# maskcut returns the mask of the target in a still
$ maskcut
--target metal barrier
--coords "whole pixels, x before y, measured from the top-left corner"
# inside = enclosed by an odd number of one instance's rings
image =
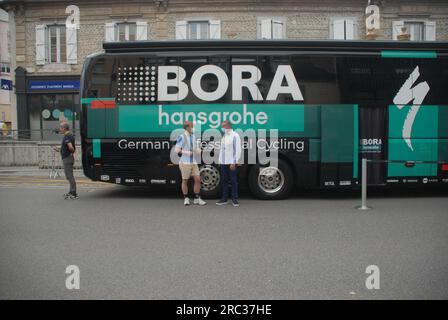
[[[0,141],[34,141],[38,142],[57,141],[59,140],[58,135],[55,131],[55,129],[25,129],[15,130],[9,129],[5,132],[0,129]],[[77,129],[75,132],[71,131],[76,135],[74,136],[79,136],[80,132]],[[55,138],[53,139],[45,139],[52,136]]]
[[[361,210],[369,210],[374,208],[367,205],[367,163],[404,163],[410,166],[417,164],[442,164],[440,165],[448,164],[448,162],[440,161],[435,161],[405,160],[407,161],[401,160],[377,160],[362,158],[362,165],[361,172],[362,170],[361,183],[361,205],[355,207],[356,209]]]
[[[51,179],[55,179],[60,176],[61,176],[58,170],[58,168],[56,162],[56,154],[58,153],[54,147],[49,147],[52,151],[52,162],[51,169],[49,173],[49,178]]]
[[[0,141],[41,141],[45,140],[43,138],[46,133],[52,133],[55,131],[52,129],[28,129],[14,130],[10,129],[6,132],[1,132],[0,135]]]

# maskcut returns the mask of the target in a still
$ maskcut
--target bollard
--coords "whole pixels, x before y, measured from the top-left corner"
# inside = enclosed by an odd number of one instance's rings
[[[361,185],[361,204],[360,206],[356,206],[355,208],[361,210],[368,210],[373,208],[368,206],[367,205],[367,159],[363,157],[362,162],[362,175],[361,180],[362,178]]]

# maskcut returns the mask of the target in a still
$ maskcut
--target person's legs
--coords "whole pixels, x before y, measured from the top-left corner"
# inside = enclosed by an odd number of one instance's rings
[[[69,181],[70,189],[69,193],[73,195],[77,195],[76,187],[76,183],[73,172],[74,160],[73,156],[70,156],[63,159],[64,172],[67,180]]]
[[[181,187],[183,196],[186,197],[188,197],[188,179],[182,179]]]
[[[201,188],[200,182],[201,184],[200,176],[193,176],[194,182],[194,191],[195,195],[199,195],[200,191],[200,186]]]
[[[67,161],[66,158],[64,159],[62,159],[63,164],[64,174],[66,178],[69,182],[70,185],[69,174],[70,176],[69,170],[69,166]],[[70,197],[71,187],[69,184],[69,189],[68,193],[67,193],[63,195],[67,198],[69,195]]]
[[[194,191],[195,195],[199,195],[200,191],[200,184],[201,182],[199,168],[197,164],[193,164],[192,166],[192,170],[191,175],[193,176],[194,182]]]
[[[190,200],[188,197],[188,180],[190,179],[192,172],[192,166],[189,164],[184,164],[180,163],[179,166],[181,172],[182,180],[181,187],[184,198],[184,205],[188,205],[190,204]]]
[[[194,191],[195,195],[194,204],[205,205],[206,203],[205,201],[201,199],[200,195],[200,191],[201,185],[200,186],[201,180],[199,173],[200,172],[195,172],[195,169],[193,174],[194,184]],[[197,175],[195,174],[198,173]]]
[[[221,199],[215,204],[217,205],[225,205],[227,204],[228,196],[228,180],[229,170],[228,165],[226,165],[222,164],[221,166],[220,164],[221,172],[221,179],[222,195]]]
[[[237,168],[234,169],[236,170],[229,170],[230,179],[232,191],[232,201],[237,201],[238,199],[238,191],[237,172]]]
[[[180,163],[179,166],[179,168],[181,172],[182,181],[181,185],[181,189],[184,197],[188,197],[188,180],[190,179],[191,175],[191,165],[187,164]]]
[[[222,196],[221,200],[226,201],[228,200],[228,182],[229,170],[229,166],[227,165],[221,165],[221,178],[222,192]]]

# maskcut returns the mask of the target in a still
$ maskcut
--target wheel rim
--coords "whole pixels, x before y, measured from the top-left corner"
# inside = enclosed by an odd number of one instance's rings
[[[219,186],[220,180],[220,174],[218,170],[218,169],[213,166],[209,165],[204,165],[206,166],[201,167],[200,171],[201,181],[201,189],[205,191],[211,191],[215,189]]]
[[[258,177],[258,184],[261,190],[265,192],[270,194],[275,193],[279,191],[283,188],[285,181],[284,175],[282,171],[278,168],[272,167],[267,167],[260,170]]]

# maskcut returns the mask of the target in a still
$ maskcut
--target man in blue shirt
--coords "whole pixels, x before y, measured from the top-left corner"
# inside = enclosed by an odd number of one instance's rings
[[[197,162],[195,158],[195,154],[200,154],[201,150],[197,146],[196,138],[193,133],[193,124],[190,120],[183,123],[184,133],[177,138],[175,148],[175,152],[182,155],[181,156],[179,163],[182,179],[181,187],[184,198],[184,205],[190,205],[190,200],[188,196],[188,181],[192,176],[194,180],[194,192],[195,196],[193,204],[204,205],[207,203],[200,198],[200,174]]]

